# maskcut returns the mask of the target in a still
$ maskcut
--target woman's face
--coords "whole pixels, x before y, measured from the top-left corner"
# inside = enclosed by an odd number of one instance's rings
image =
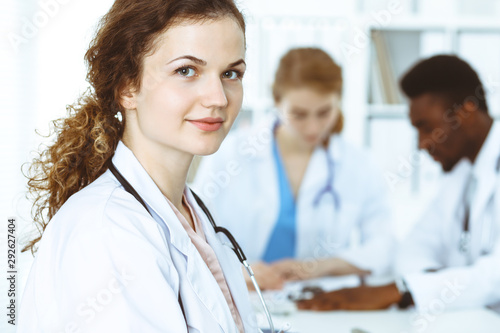
[[[195,155],[207,155],[216,151],[230,129],[241,107],[243,95],[242,78],[245,71],[245,49],[244,34],[238,24],[231,18],[195,23],[181,23],[170,28],[160,36],[155,45],[154,52],[144,58],[140,91],[131,90],[122,93],[122,103],[127,111],[125,134],[135,144],[143,147],[152,145],[157,147],[173,149]]]
[[[322,143],[331,133],[331,131],[338,120],[340,113],[339,104],[340,106],[340,95],[337,93],[330,93],[322,94],[310,88],[298,88],[286,91],[278,105],[282,122],[287,131],[295,136],[309,146],[314,146]]]

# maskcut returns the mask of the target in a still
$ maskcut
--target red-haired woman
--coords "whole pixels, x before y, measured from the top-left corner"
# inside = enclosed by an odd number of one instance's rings
[[[245,21],[232,0],[117,0],[104,17],[86,55],[89,82],[93,88],[70,108],[68,117],[56,122],[57,140],[34,161],[31,167],[29,186],[35,197],[34,210],[36,222],[42,234],[26,246],[37,254],[26,284],[20,310],[18,332],[251,332],[256,330],[240,263],[230,248],[222,244],[228,240],[214,231],[204,211],[185,184],[188,170],[194,155],[207,155],[216,151],[228,132],[240,109],[243,95],[242,78],[245,71]]]
[[[340,135],[343,124],[343,116],[340,109],[342,82],[341,69],[326,52],[317,48],[299,48],[290,50],[280,61],[273,88],[273,95],[278,114],[250,132],[239,131],[229,136],[216,154],[203,160],[194,184],[198,191],[211,205],[219,223],[231,229],[246,252],[249,260],[260,261],[253,265],[256,277],[262,288],[279,289],[287,279],[310,279],[329,275],[366,274],[385,274],[391,265],[393,238],[391,234],[390,215],[383,180],[366,153],[348,144]]]

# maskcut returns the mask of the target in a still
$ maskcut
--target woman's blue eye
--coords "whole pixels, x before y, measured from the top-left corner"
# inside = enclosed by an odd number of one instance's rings
[[[177,70],[178,75],[179,74],[186,77],[193,77],[196,73],[194,69],[189,67],[184,67]]]
[[[229,79],[236,79],[240,77],[240,73],[236,71],[232,70],[230,70],[223,73],[223,77]]]

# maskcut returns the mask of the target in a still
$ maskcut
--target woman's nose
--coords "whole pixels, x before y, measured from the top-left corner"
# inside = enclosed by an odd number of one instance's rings
[[[207,108],[218,108],[216,109],[225,108],[228,104],[228,102],[225,90],[222,82],[220,78],[207,78],[206,82],[203,87],[202,98],[202,105]]]

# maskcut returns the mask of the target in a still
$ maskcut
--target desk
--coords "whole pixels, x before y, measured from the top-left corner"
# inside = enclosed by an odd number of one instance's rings
[[[496,312],[486,308],[452,311],[442,311],[418,312],[414,309],[406,310],[399,310],[395,306],[389,310],[377,311],[333,311],[327,312],[297,311],[294,303],[289,301],[287,296],[307,285],[319,286],[326,290],[333,290],[357,286],[359,282],[358,276],[346,276],[342,277],[330,277],[307,281],[288,283],[283,291],[264,291],[264,297],[270,310],[277,330],[283,327],[286,322],[290,324],[289,332],[304,333],[328,332],[335,333],[353,333],[353,329],[360,329],[356,332],[379,333],[492,333],[500,332],[500,315]],[[262,327],[269,327],[260,302],[256,293],[251,291],[250,296],[259,323]],[[387,283],[391,277],[370,281],[377,286]]]
[[[369,333],[481,333],[500,332],[500,315],[488,309],[481,309],[447,312],[435,315],[419,315],[415,310],[403,311],[392,309],[384,311],[348,311],[322,312],[298,311],[286,316],[273,315],[273,320],[275,324],[275,328],[279,329],[286,322],[290,323],[290,332],[305,333],[329,332],[336,333],[352,333],[353,327]],[[258,315],[259,323],[266,323],[265,318]]]

